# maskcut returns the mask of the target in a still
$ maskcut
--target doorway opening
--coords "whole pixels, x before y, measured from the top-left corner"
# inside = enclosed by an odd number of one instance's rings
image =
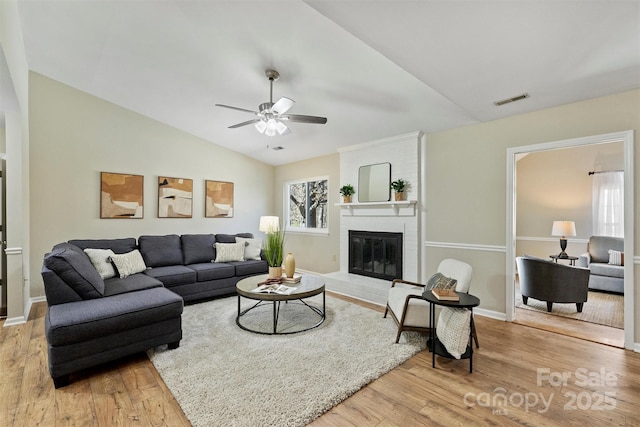
[[[517,272],[515,266],[515,258],[523,253],[523,247],[518,248],[518,244],[525,240],[525,246],[535,244],[547,245],[543,251],[545,257],[560,250],[557,237],[551,237],[551,220],[543,216],[560,205],[563,201],[551,200],[547,205],[541,204],[542,208],[533,218],[542,218],[541,235],[550,237],[538,238],[539,242],[533,242],[529,236],[518,236],[518,228],[522,234],[522,227],[518,227],[518,184],[519,186],[517,160],[532,153],[541,153],[559,149],[587,147],[603,144],[620,143],[623,147],[624,178],[625,182],[624,197],[625,215],[624,248],[626,253],[633,253],[633,211],[634,205],[633,182],[633,131],[614,133],[507,149],[507,180],[508,184],[507,195],[507,269],[506,297],[507,305],[507,321],[527,322],[534,326],[611,345],[623,345],[628,349],[632,348],[634,333],[634,296],[633,263],[626,263],[624,277],[624,329],[622,333],[618,330],[573,319],[564,319],[558,316],[541,313],[529,313],[524,310],[516,310],[517,284]],[[576,250],[576,256],[585,251],[589,233],[583,232],[584,239],[569,242],[569,246]],[[583,220],[581,227],[585,230],[591,228],[591,222]],[[556,181],[550,185],[562,186],[563,182]],[[552,218],[558,220],[563,220],[572,218]],[[581,171],[587,176],[588,170]]]

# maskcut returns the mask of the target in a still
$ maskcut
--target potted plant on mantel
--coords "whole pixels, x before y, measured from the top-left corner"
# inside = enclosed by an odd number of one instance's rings
[[[402,179],[399,179],[392,182],[391,181],[390,188],[395,191],[395,199],[396,201],[400,201],[404,200],[404,192],[408,185],[408,183]]]
[[[355,192],[355,190],[353,186],[349,184],[345,184],[347,185],[343,185],[340,189],[340,192],[343,197],[343,203],[351,203],[351,200],[352,196]]]
[[[266,235],[264,249],[264,254],[269,267],[269,278],[278,278],[282,276],[282,265],[284,257],[284,230],[276,230],[267,233]]]

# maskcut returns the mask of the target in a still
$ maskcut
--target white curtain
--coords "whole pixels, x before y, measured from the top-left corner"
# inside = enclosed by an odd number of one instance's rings
[[[592,198],[593,220],[593,229],[594,235],[598,235],[620,237],[624,237],[624,176],[623,172],[614,171],[616,172],[602,172],[593,174],[593,194]]]

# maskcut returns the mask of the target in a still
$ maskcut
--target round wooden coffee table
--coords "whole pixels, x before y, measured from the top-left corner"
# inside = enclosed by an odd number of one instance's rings
[[[236,319],[236,324],[241,328],[251,332],[270,335],[287,334],[298,333],[318,327],[323,323],[326,317],[326,303],[325,286],[324,282],[320,277],[311,275],[302,275],[300,282],[295,284],[289,283],[282,283],[286,286],[297,288],[292,293],[287,294],[253,292],[259,285],[267,279],[268,275],[261,275],[246,278],[239,281],[236,286],[238,298],[238,313]],[[309,308],[313,315],[319,316],[318,322],[309,327],[304,327],[300,329],[283,331],[278,331],[278,320],[280,313],[280,304],[283,302],[287,303],[292,302],[300,303]],[[269,303],[273,305],[273,328],[272,332],[253,329],[241,323],[241,318],[250,311]],[[313,305],[309,304],[303,300],[320,294],[322,294],[322,309]],[[257,301],[258,302],[242,311],[241,304],[241,297]]]

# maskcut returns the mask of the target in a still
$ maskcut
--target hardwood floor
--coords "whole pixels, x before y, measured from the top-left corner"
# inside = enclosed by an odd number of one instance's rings
[[[480,347],[474,354],[474,373],[468,374],[468,362],[436,358],[436,369],[431,368],[431,353],[424,351],[362,389],[313,422],[311,426],[427,426],[522,425],[535,426],[598,425],[640,426],[640,414],[636,407],[640,396],[640,354],[526,326],[475,316]],[[55,390],[47,369],[44,330],[45,303],[35,304],[27,324],[0,328],[0,360],[2,364],[0,387],[0,426],[190,426],[189,422],[146,356],[141,354],[72,376],[70,386]],[[381,312],[381,307],[363,304]],[[555,383],[564,374],[567,381]],[[224,419],[219,425],[230,425]]]
[[[569,318],[536,312],[529,310],[516,308],[516,323],[564,335],[622,348],[624,347],[624,330],[611,327]]]

